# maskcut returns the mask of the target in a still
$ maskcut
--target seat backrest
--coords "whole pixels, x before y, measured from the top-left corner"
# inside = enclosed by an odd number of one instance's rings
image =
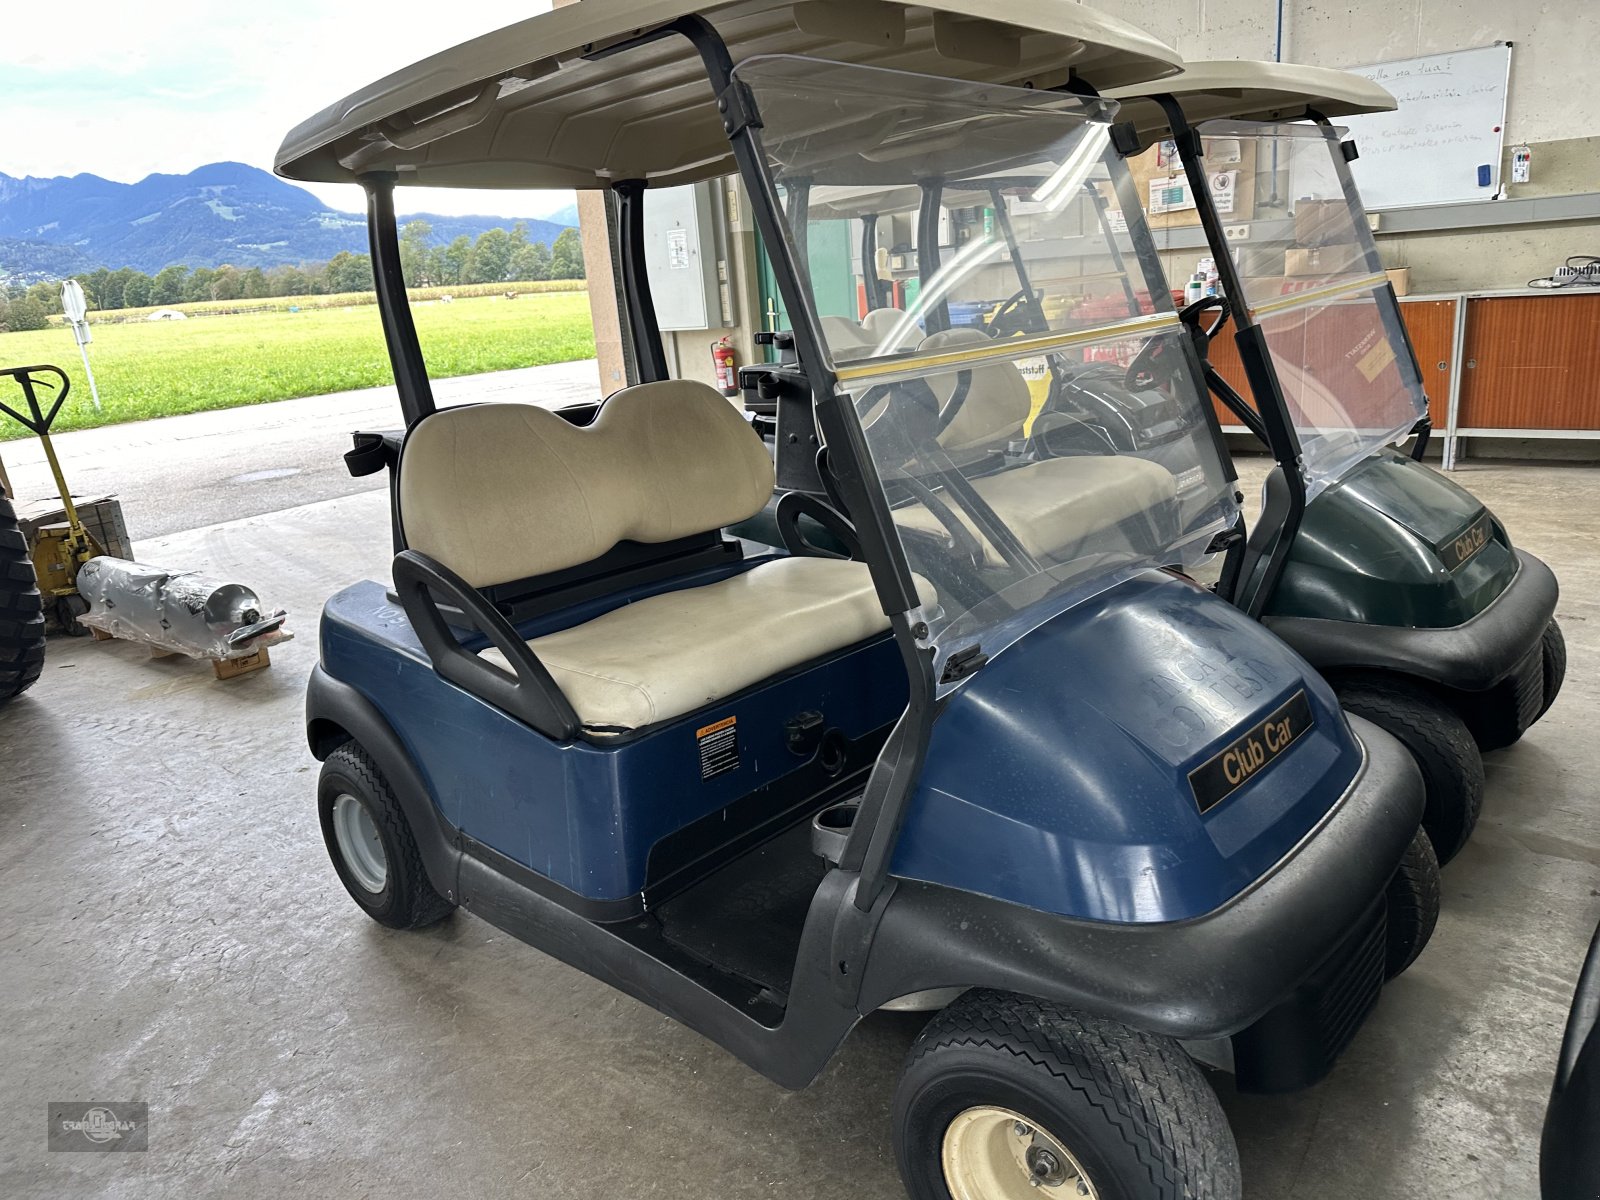
[[[868,336],[856,322],[847,318],[833,315],[823,315],[820,319],[820,327],[835,361],[846,361],[869,356],[873,345]]]
[[[944,448],[951,451],[984,448],[1004,449],[1008,440],[1020,438],[1033,404],[1027,381],[1015,364],[1006,360],[978,365],[969,369],[971,382],[961,407],[938,439]],[[920,346],[924,352],[994,344],[992,339],[982,331],[968,327],[958,327],[928,336]],[[961,372],[953,371],[929,377],[928,383],[943,407],[954,394]]]
[[[902,328],[906,315],[902,310],[891,308],[880,308],[868,312],[861,320],[860,327],[867,340],[875,347],[892,337],[896,337],[899,344],[891,347],[888,352],[914,349],[920,336],[920,330],[914,323]]]
[[[774,466],[760,439],[734,406],[705,383],[671,380],[629,387],[608,398],[590,426],[576,427],[551,411],[524,404],[486,404],[441,410],[423,419],[406,435],[398,468],[398,515],[406,545],[439,561],[478,589],[592,563],[621,542],[664,543],[717,529],[753,516],[770,499],[774,486]]]

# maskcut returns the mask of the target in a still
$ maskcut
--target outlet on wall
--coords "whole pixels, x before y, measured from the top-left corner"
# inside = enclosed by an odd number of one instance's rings
[[[1223,230],[1226,240],[1233,241],[1249,240],[1251,226],[1247,223],[1237,223],[1223,226]]]

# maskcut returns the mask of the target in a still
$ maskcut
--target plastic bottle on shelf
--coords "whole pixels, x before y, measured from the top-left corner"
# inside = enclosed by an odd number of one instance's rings
[[[1205,277],[1201,274],[1197,273],[1190,279],[1185,288],[1184,295],[1185,306],[1195,303],[1204,298],[1205,294]]]

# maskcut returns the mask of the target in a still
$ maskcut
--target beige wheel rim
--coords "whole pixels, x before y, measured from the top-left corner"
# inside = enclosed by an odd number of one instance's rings
[[[1040,1200],[1044,1197],[1087,1197],[1097,1200],[1098,1194],[1081,1164],[1054,1136],[1011,1110],[986,1106],[970,1108],[957,1115],[947,1128],[942,1145],[942,1163],[945,1182],[953,1200]]]

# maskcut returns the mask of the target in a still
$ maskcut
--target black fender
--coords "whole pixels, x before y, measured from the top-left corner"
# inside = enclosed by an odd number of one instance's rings
[[[1262,619],[1269,629],[1325,674],[1351,670],[1385,671],[1416,678],[1459,693],[1485,692],[1510,675],[1539,643],[1555,609],[1559,590],[1555,574],[1539,558],[1518,549],[1519,569],[1509,585],[1487,608],[1462,624],[1444,628],[1412,628],[1312,618],[1268,615]]]
[[[1596,930],[1578,985],[1561,1049],[1556,1077],[1542,1135],[1540,1153],[1540,1179],[1542,1200],[1591,1200],[1600,1194],[1600,1140],[1595,1135],[1600,1126],[1600,929]]]
[[[1357,716],[1348,719],[1367,752],[1362,771],[1327,817],[1271,874],[1218,910],[1186,921],[1136,926],[1075,920],[928,883],[899,880],[873,939],[857,1006],[864,1013],[911,993],[950,988],[994,988],[1063,1004],[1176,1038],[1200,1041],[1231,1036],[1258,1021],[1312,975],[1368,917],[1417,831],[1423,808],[1422,780],[1411,757],[1393,737]]]
[[[415,837],[429,881],[444,898],[457,903],[462,853],[456,831],[446,823],[434,804],[425,781],[397,734],[375,706],[355,688],[329,675],[319,664],[311,672],[306,695],[306,722],[308,742],[312,755],[322,762],[342,744],[354,740],[375,760],[401,805]]]

